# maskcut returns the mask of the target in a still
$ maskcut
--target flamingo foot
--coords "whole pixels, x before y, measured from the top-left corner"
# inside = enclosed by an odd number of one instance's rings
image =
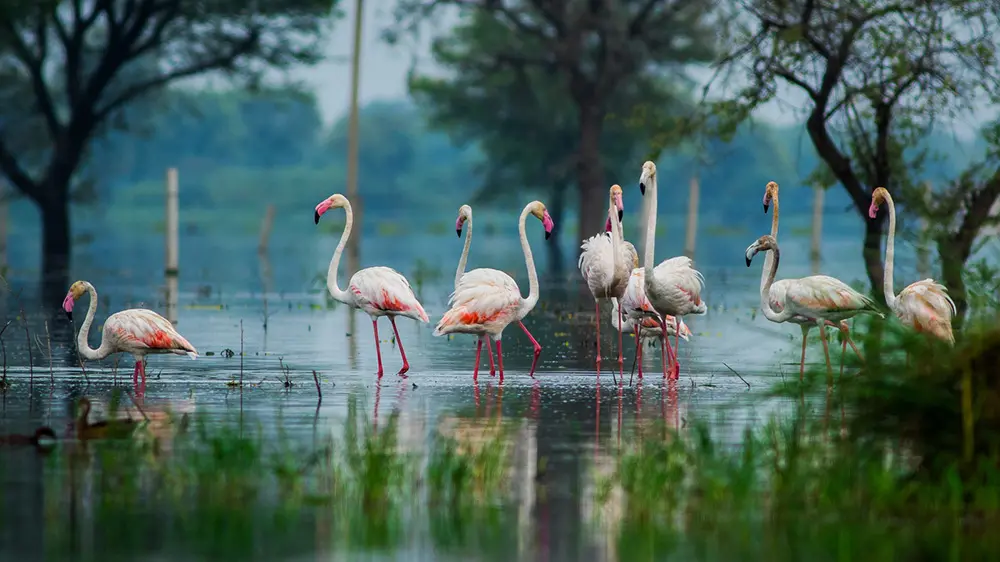
[[[401,339],[399,335],[394,316],[389,316],[390,322],[392,326],[396,341],[400,351],[402,362],[403,363],[401,368],[397,375],[406,378],[405,374],[409,369],[409,365],[405,353]],[[478,367],[478,360],[477,365]]]
[[[542,349],[540,345],[537,341],[527,329],[523,323],[519,321],[519,324],[522,329],[529,338],[532,343],[534,348],[533,355],[534,355],[532,365],[529,374],[531,378],[534,378],[534,374],[540,355]]]
[[[494,362],[494,358],[492,348],[491,339],[489,335],[485,336],[486,340],[486,345],[489,359],[490,367],[490,376],[496,376],[496,370]],[[477,362],[478,365],[478,359]]]

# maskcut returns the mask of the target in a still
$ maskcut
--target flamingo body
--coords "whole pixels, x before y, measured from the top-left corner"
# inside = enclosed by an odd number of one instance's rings
[[[494,268],[478,268],[464,273],[449,301],[449,308],[435,328],[433,335],[438,336],[454,333],[477,334],[485,333],[493,337],[500,336],[507,325],[519,319],[518,314],[523,300],[517,282],[507,274]]]
[[[375,266],[360,270],[349,279],[348,292],[352,295],[354,307],[363,311],[373,318],[385,316],[403,316],[424,322],[429,322],[429,318],[419,302],[406,278],[392,268],[381,266]]]
[[[769,302],[773,311],[781,313],[788,309],[793,315],[787,322],[798,323],[814,323],[821,319],[837,322],[851,318],[861,312],[869,312],[878,313],[877,306],[873,300],[853,289],[845,283],[835,278],[823,275],[816,275],[802,278],[781,280],[773,283],[769,292]]]
[[[903,289],[892,304],[891,310],[899,319],[902,323],[911,327],[921,333],[926,333],[949,343],[954,344],[954,338],[951,323],[953,315],[957,313],[955,305],[944,286],[929,278],[924,280],[915,282]]]
[[[652,308],[661,314],[674,316],[693,315],[704,315],[707,311],[707,306],[701,298],[701,293],[704,289],[705,284],[702,274],[693,268],[693,262],[690,258],[683,256],[677,256],[663,261],[654,268],[652,279],[646,281],[646,293]]]

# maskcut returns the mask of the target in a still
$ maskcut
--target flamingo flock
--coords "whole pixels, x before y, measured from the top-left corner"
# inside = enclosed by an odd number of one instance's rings
[[[702,298],[706,282],[689,257],[677,256],[655,263],[655,235],[657,224],[657,172],[654,162],[644,162],[638,183],[641,195],[650,199],[642,266],[636,248],[623,237],[623,189],[617,184],[610,188],[605,229],[582,241],[578,268],[595,301],[596,369],[600,374],[601,359],[600,342],[601,300],[611,300],[611,324],[618,332],[618,371],[623,374],[622,333],[634,332],[639,378],[643,378],[642,343],[648,340],[660,340],[663,378],[679,379],[678,343],[693,335],[682,317],[707,314],[708,306]],[[494,268],[465,269],[471,245],[473,225],[471,206],[460,206],[455,230],[460,239],[465,225],[469,224],[447,308],[434,328],[433,335],[470,334],[478,337],[473,378],[478,378],[482,348],[485,342],[491,373],[504,380],[502,341],[504,329],[515,322],[533,343],[533,359],[529,375],[534,378],[542,347],[522,322],[539,301],[539,283],[526,226],[529,216],[539,221],[548,240],[555,226],[543,202],[532,201],[521,210],[517,227],[530,285],[526,297],[509,274]],[[848,344],[862,358],[850,335],[846,320],[863,313],[884,316],[874,300],[835,278],[823,275],[775,281],[781,257],[778,242],[779,206],[778,183],[767,183],[762,206],[766,214],[773,204],[772,229],[745,249],[747,267],[758,253],[766,252],[760,282],[760,308],[769,322],[798,324],[802,332],[801,378],[804,373],[806,341],[809,330],[816,325],[822,341],[828,374],[832,374],[826,328],[838,329],[844,334],[841,363]],[[384,375],[378,328],[378,318],[388,317],[403,364],[396,375],[405,377],[410,367],[395,321],[400,315],[427,324],[430,319],[404,275],[386,266],[367,267],[351,275],[344,290],[338,283],[339,262],[355,221],[350,201],[342,194],[334,194],[315,205],[315,222],[332,209],[345,209],[346,222],[328,268],[327,287],[333,299],[369,314],[374,335],[378,378]],[[173,354],[198,358],[198,351],[163,317],[148,309],[128,309],[113,314],[105,321],[99,348],[92,349],[87,341],[97,308],[97,290],[87,281],[76,281],[70,288],[61,307],[71,319],[76,300],[89,293],[89,309],[78,335],[78,352],[86,360],[99,360],[116,353],[130,353],[135,361],[133,383],[140,393],[144,391],[146,355]],[[930,279],[915,282],[896,294],[892,286],[896,215],[892,198],[884,187],[874,189],[869,214],[874,221],[881,204],[888,206],[889,226],[885,267],[884,297],[890,311],[907,327],[953,345],[951,322],[956,309],[944,286]]]

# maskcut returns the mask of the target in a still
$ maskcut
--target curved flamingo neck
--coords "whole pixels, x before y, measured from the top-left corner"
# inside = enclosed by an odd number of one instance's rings
[[[612,203],[609,208],[608,212],[608,216],[611,222],[612,227],[611,236],[612,254],[615,260],[618,260],[620,250],[623,239],[621,232],[620,226],[617,219],[617,207]]]
[[[78,351],[86,360],[99,360],[104,358],[111,354],[112,350],[106,335],[102,334],[102,341],[100,347],[97,349],[90,348],[88,341],[89,337],[89,332],[96,314],[98,296],[95,288],[88,282],[84,282],[89,294],[90,300],[88,311],[77,338],[77,343]]]
[[[775,279],[780,259],[780,251],[776,245],[768,251],[769,256],[773,252],[772,260],[769,269],[765,269],[767,275],[765,281],[762,285],[760,290],[761,308],[765,318],[773,322],[786,322],[791,316],[791,314],[775,312],[771,307],[769,295],[771,287]],[[765,262],[765,268],[767,268],[766,261]]]
[[[894,293],[893,271],[894,269],[894,240],[896,225],[896,214],[893,201],[890,194],[886,191],[885,195],[889,213],[889,230],[886,247],[886,255],[884,268],[883,283],[884,298],[890,309],[894,308],[896,297]]]
[[[654,257],[654,246],[657,217],[657,182],[656,175],[654,174],[650,177],[649,184],[648,195],[651,199],[649,203],[646,231],[646,236],[644,252],[645,253],[643,265],[647,272],[651,272],[653,267]],[[653,280],[653,275],[645,275],[645,282],[646,286],[652,285]]]
[[[521,319],[532,310],[539,298],[539,285],[534,261],[526,233],[526,223],[527,217],[531,211],[532,203],[524,208],[519,219],[519,231],[520,241],[524,255],[529,277],[529,293],[527,298],[523,299],[520,307],[519,316]]]
[[[467,216],[466,223],[467,221],[468,229],[465,238],[463,250],[458,265],[454,282],[456,289],[461,278],[464,274],[466,266],[468,254],[470,250],[473,226],[472,214],[470,210]]]
[[[331,260],[328,271],[327,282],[327,287],[332,297],[338,301],[347,304],[353,304],[353,300],[350,293],[339,288],[337,279],[340,259],[347,242],[350,236],[353,225],[353,212],[349,200],[344,206],[346,217],[345,226],[338,244]]]
[[[772,225],[770,235],[777,241],[779,221],[779,195],[777,190],[775,190],[772,197],[773,207]],[[761,276],[761,287],[763,287],[765,283],[774,259],[770,251],[766,253],[766,254]]]

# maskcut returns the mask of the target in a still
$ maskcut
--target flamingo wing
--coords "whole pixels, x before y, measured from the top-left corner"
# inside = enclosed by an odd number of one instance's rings
[[[654,324],[657,315],[645,292],[645,272],[644,268],[634,268],[631,272],[625,292],[621,299],[623,312],[627,314],[634,320],[644,317],[654,319]],[[643,328],[647,327],[645,321],[642,326]]]
[[[111,315],[104,324],[104,333],[114,338],[120,347],[130,350],[144,350],[186,354],[197,357],[198,351],[184,337],[180,335],[168,320],[155,312],[145,309],[128,309]]]
[[[869,312],[880,314],[876,304],[872,299],[857,291],[838,279],[823,275],[817,275],[787,281],[783,286],[785,307],[791,307],[795,313],[811,318],[833,318],[845,315],[849,317],[860,312]],[[774,298],[773,286],[770,297]]]
[[[609,233],[601,233],[582,241],[581,252],[578,262],[578,266],[590,290],[595,297],[607,297],[615,272],[615,257],[613,252],[612,241]]]
[[[478,268],[464,274],[449,300],[449,308],[437,325],[433,334],[437,336],[453,332],[467,333],[496,332],[515,318],[522,301],[520,291],[514,279],[502,271],[490,268]]]
[[[390,314],[410,317],[425,322],[430,321],[422,306],[417,299],[410,285],[404,276],[389,267],[378,266],[361,269],[351,277],[348,289],[353,295],[359,306],[370,314]]]
[[[656,301],[668,309],[679,315],[692,314],[706,314],[707,306],[701,298],[701,293],[705,286],[704,276],[693,268],[693,262],[685,256],[680,256],[663,261],[653,269],[654,283],[656,290]]]
[[[954,338],[951,327],[952,317],[957,311],[954,303],[948,294],[946,288],[932,279],[926,279],[914,283],[903,289],[897,297],[893,311],[902,322],[920,332],[929,333],[943,340],[954,343]]]

